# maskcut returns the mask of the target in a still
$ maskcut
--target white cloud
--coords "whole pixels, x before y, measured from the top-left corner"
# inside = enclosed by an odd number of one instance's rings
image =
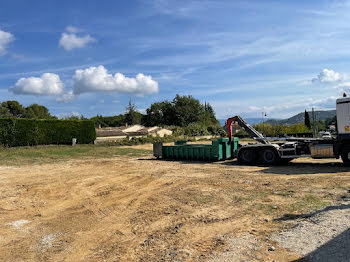
[[[228,99],[224,101],[220,100],[209,102],[213,106],[218,118],[223,119],[236,115],[240,115],[245,118],[247,117],[262,118],[262,112],[267,113],[267,118],[287,118],[304,111],[304,110],[311,111],[313,107],[318,110],[330,110],[336,108],[336,103],[337,95],[325,95],[320,93],[320,94],[311,95],[307,94],[297,94],[292,96],[288,96],[281,101],[281,97],[271,97],[264,99],[257,97],[247,97],[246,99],[240,100],[233,104],[231,100]]]
[[[78,33],[79,31],[79,29],[73,26],[70,25],[66,27],[66,32],[71,33]]]
[[[14,36],[11,33],[3,31],[0,28],[0,55],[3,55],[7,53],[6,49],[9,43],[13,41],[14,40]]]
[[[323,69],[318,75],[317,78],[312,79],[312,82],[328,83],[332,83],[342,81],[344,77],[339,73],[332,70],[327,69]]]
[[[136,78],[132,78],[126,77],[121,73],[117,73],[113,75],[108,73],[105,67],[101,65],[97,67],[90,67],[86,69],[82,69],[76,70],[75,74],[73,78],[74,82],[73,88],[74,94],[79,94],[89,92],[111,92],[126,93],[130,93],[138,95],[142,95],[154,93],[158,93],[158,81],[153,80],[151,76],[146,76],[142,74],[137,74]]]
[[[329,97],[313,99],[313,98],[308,99],[307,107],[309,108],[322,109],[334,109],[336,105],[336,99],[340,97],[333,96],[329,96]]]
[[[9,89],[15,94],[30,95],[58,95],[63,93],[64,89],[64,85],[57,74],[49,73],[45,73],[40,77],[35,77],[21,78],[17,81],[15,85]]]
[[[326,84],[330,86],[340,92],[349,92],[350,90],[350,84],[349,79],[350,81],[350,75],[348,74],[343,74],[327,69],[323,69],[321,73],[317,76],[317,78],[312,79],[312,83],[321,83]],[[333,98],[332,102],[334,100],[334,96]]]
[[[67,103],[73,101],[75,98],[75,94],[74,96],[73,91],[67,91],[69,92],[65,93],[61,96],[57,98],[56,97],[56,102],[60,102]]]
[[[248,109],[249,111],[254,112],[258,112],[262,111],[262,108],[261,107],[253,106],[249,106]]]
[[[69,51],[76,48],[82,48],[88,44],[96,41],[94,38],[89,35],[79,36],[77,34],[79,30],[75,27],[71,26],[67,26],[66,31],[67,32],[62,33],[61,37],[59,41],[59,46],[63,47],[65,50]]]
[[[335,88],[340,88],[338,89],[342,90],[350,88],[350,82],[343,82],[335,86]]]

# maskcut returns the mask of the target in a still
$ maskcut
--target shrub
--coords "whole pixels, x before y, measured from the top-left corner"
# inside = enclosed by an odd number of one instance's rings
[[[28,119],[7,118],[3,119],[0,119],[0,144],[11,147],[16,146],[41,145],[46,144],[72,144],[72,138],[77,138],[77,143],[83,144],[92,143],[96,138],[96,133],[93,120],[46,120]]]

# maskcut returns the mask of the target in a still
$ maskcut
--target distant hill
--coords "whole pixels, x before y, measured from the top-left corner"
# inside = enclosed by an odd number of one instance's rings
[[[243,118],[248,124],[253,125],[257,124],[262,122],[262,118]],[[218,120],[223,127],[226,123],[226,120],[228,119],[220,119]],[[272,118],[265,119],[264,117],[264,122],[271,121],[278,121],[281,119],[270,119]]]
[[[272,125],[280,124],[289,125],[301,123],[305,122],[304,121],[304,112],[302,112],[298,114],[291,117],[287,119],[277,120],[269,120],[265,122],[268,123]],[[325,120],[336,115],[336,110],[330,110],[328,111],[315,111],[316,121],[321,120]],[[307,112],[309,113],[310,121],[312,121],[312,112]]]

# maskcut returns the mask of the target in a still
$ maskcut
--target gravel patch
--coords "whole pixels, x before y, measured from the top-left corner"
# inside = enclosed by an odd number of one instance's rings
[[[257,256],[254,251],[258,250],[260,246],[259,241],[254,235],[248,234],[244,234],[239,236],[223,236],[222,239],[227,245],[227,247],[225,251],[219,254],[213,255],[208,259],[208,262],[221,262],[223,261],[228,262],[232,262],[263,261],[261,257]]]
[[[45,252],[48,249],[54,246],[54,243],[56,239],[56,237],[53,233],[46,235],[42,237],[38,243],[38,248],[41,252]]]
[[[19,220],[12,222],[7,225],[10,225],[12,226],[16,229],[21,229],[21,227],[30,222],[30,221],[22,219],[20,220]]]
[[[328,261],[350,261],[350,202],[343,202],[335,206],[331,206],[311,214],[303,216],[307,218],[299,221],[291,230],[281,232],[272,236],[272,240],[277,241],[279,245],[291,251],[304,257],[311,262],[315,261],[319,262]]]

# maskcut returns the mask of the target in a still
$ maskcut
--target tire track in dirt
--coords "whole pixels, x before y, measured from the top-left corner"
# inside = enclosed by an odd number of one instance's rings
[[[262,258],[269,257],[280,261],[287,257],[287,251],[275,250],[275,256],[266,250],[271,243],[266,239],[274,230],[278,230],[280,225],[271,222],[273,217],[283,215],[283,209],[294,203],[294,199],[306,194],[316,194],[331,198],[343,190],[342,187],[350,186],[350,180],[346,173],[287,176],[268,172],[279,172],[262,167],[247,167],[217,162],[209,163],[143,160],[130,157],[117,157],[112,159],[78,160],[52,164],[25,166],[15,169],[0,169],[1,184],[0,198],[0,260],[55,261],[201,261],[213,259],[221,254],[228,254],[234,257],[235,251],[231,244],[238,243],[242,248],[242,252],[235,252],[247,258]],[[20,232],[7,224],[24,218],[29,221]],[[260,247],[248,252],[245,248],[251,246]],[[273,205],[279,206],[275,209],[268,209]],[[284,172],[289,172],[290,167],[286,167]]]

